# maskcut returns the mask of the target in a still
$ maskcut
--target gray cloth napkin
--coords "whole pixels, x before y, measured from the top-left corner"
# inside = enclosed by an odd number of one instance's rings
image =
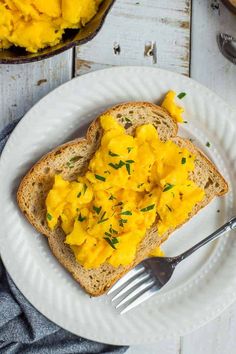
[[[121,347],[108,345],[91,341],[77,336],[59,327],[47,319],[40,313],[29,303],[16,286],[0,260],[0,354],[16,354],[20,353],[27,354],[33,354],[37,353],[48,354],[67,354],[74,353],[91,354],[95,353],[112,354],[124,354],[128,347]],[[14,121],[5,128],[0,134],[0,152],[1,152],[11,132],[19,121]]]

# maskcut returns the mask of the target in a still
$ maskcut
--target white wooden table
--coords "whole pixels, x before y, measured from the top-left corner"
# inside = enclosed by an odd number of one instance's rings
[[[90,71],[115,65],[147,65],[166,69],[190,76],[215,91],[229,103],[236,108],[236,67],[225,59],[219,52],[216,42],[216,34],[221,31],[236,36],[236,16],[232,15],[218,0],[117,0],[102,30],[93,41],[80,47],[75,50],[71,50],[51,59],[37,63],[22,65],[0,65],[0,129],[10,122],[20,117],[36,102],[55,87],[69,80],[74,76],[83,74]],[[126,354],[236,354],[236,303],[213,321],[194,332],[183,337],[161,341],[154,345],[139,347],[132,346]]]

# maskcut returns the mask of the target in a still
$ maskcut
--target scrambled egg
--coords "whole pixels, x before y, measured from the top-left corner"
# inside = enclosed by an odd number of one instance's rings
[[[48,46],[53,46],[59,43],[66,28],[80,28],[86,24],[96,14],[99,5],[103,0],[30,0],[0,0],[0,49],[6,49],[13,45],[23,47],[30,52],[35,52]]]
[[[55,182],[46,199],[48,225],[52,230],[60,224],[66,235],[65,242],[70,245],[78,262],[86,268],[95,268],[103,263],[107,262],[116,267],[130,264],[134,260],[137,248],[144,237],[146,231],[156,222],[159,235],[163,235],[166,231],[179,225],[186,220],[194,205],[203,199],[205,192],[189,179],[189,172],[193,171],[195,156],[187,150],[178,146],[171,141],[162,142],[159,138],[156,130],[153,125],[147,124],[140,126],[136,129],[135,136],[128,135],[123,127],[110,115],[105,115],[99,118],[104,132],[100,147],[91,160],[85,175],[72,182],[66,181],[59,175],[55,175]],[[161,251],[157,248],[152,255],[161,255]],[[76,161],[76,155],[70,161]]]
[[[163,101],[161,106],[167,110],[171,116],[173,118],[178,122],[182,123],[183,121],[182,113],[184,112],[184,108],[180,106],[177,105],[174,100],[176,95],[177,94],[173,91],[169,91],[166,95]]]

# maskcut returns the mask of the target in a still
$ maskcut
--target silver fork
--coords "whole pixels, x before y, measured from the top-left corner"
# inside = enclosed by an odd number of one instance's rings
[[[188,250],[177,256],[173,257],[157,257],[149,258],[143,261],[125,275],[108,291],[107,295],[114,293],[112,300],[115,304],[116,309],[121,309],[120,314],[124,314],[148,299],[158,292],[170,279],[176,267],[179,263],[201,247],[226,233],[231,230],[236,229],[236,217],[234,217],[210,235],[199,242]]]

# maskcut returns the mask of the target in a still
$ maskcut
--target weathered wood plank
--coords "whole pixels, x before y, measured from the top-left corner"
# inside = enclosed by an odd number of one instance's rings
[[[236,93],[236,67],[224,58],[219,51],[216,40],[217,33],[221,32],[225,32],[236,36],[236,17],[229,12],[219,1],[193,0],[192,14],[191,71],[191,77],[205,85],[214,91],[226,100],[232,106],[236,107],[235,95]],[[220,316],[198,330],[182,338],[181,354],[220,354],[225,353],[236,354],[235,336],[236,328],[236,305],[233,305]]]
[[[187,75],[189,74],[189,57],[190,35],[190,20],[191,0],[177,0],[173,1],[159,0],[117,0],[106,20],[105,24],[99,34],[90,42],[82,46],[77,48],[77,60],[76,64],[77,76],[90,71],[103,68],[114,65],[146,65],[155,66],[174,71]]]
[[[73,65],[72,58],[72,52],[71,50],[49,59],[43,61],[32,63],[13,65],[0,65],[0,130],[8,123],[24,115],[29,109],[34,104],[41,98],[53,89],[71,78]]]
[[[236,303],[227,310],[219,317],[205,326],[194,332],[184,337],[182,341],[181,354],[224,354],[236,354],[235,334],[236,332]]]
[[[156,344],[148,345],[131,346],[127,351],[126,354],[176,354],[180,354],[180,339],[173,339],[169,340],[162,340]],[[209,353],[204,353],[207,354]]]
[[[223,57],[218,48],[216,37],[217,33],[221,32],[225,32],[236,37],[236,16],[234,15],[219,1],[193,0],[192,29],[192,41],[191,46],[192,50],[191,57],[191,77],[205,85],[222,97],[230,104],[236,108],[236,102],[235,98],[236,90],[236,66]]]

